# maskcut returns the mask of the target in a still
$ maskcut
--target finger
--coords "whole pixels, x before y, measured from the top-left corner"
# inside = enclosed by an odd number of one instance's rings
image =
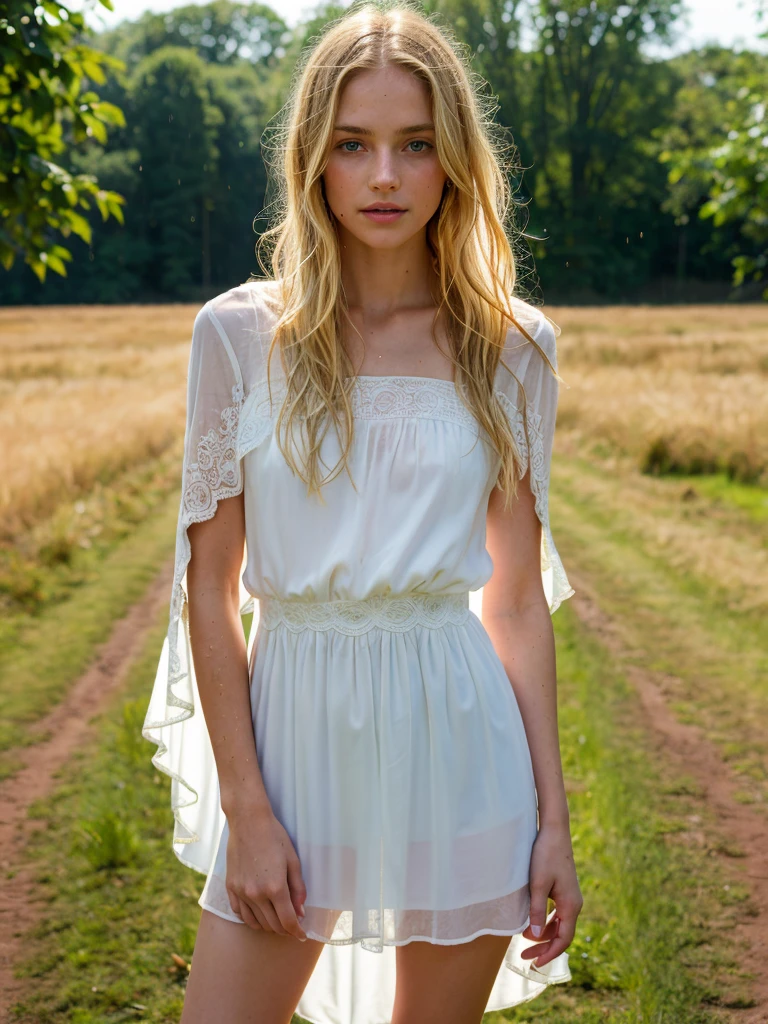
[[[531,925],[530,923],[523,932],[524,937],[528,939],[536,938],[541,942],[550,941],[557,933],[557,918],[553,918],[548,922],[547,922],[541,935],[537,937],[533,937]]]
[[[282,924],[279,919],[275,911],[273,904],[271,900],[266,900],[258,904],[264,917],[268,923],[271,930],[279,934],[286,934]]]
[[[228,889],[226,889],[227,896],[232,910],[236,915],[242,916],[239,899],[236,894]]]
[[[532,960],[540,956],[549,951],[551,940],[543,942],[538,942],[534,945],[527,947],[520,952],[521,959]]]
[[[546,882],[533,880],[530,884],[530,926],[532,937],[538,939],[542,937],[546,923],[548,898],[552,884],[552,880]]]
[[[561,924],[559,933],[551,942],[548,949],[533,962],[535,966],[540,967],[554,959],[567,949],[570,945],[573,939],[575,932],[575,921],[571,922],[561,919]]]
[[[261,907],[255,902],[247,903],[248,909],[249,909],[260,926],[263,931],[270,931],[272,930],[268,923],[266,918],[262,912]]]
[[[239,898],[235,892],[229,889],[226,889],[227,896],[232,910],[234,914],[245,920],[243,912],[243,906]]]
[[[242,900],[240,914],[246,924],[254,930],[263,930],[262,926],[255,916],[249,905]]]
[[[287,868],[287,876],[291,902],[297,915],[303,916],[304,910],[304,903],[306,899],[307,893],[302,874],[299,859],[296,857],[289,860]]]
[[[273,904],[280,921],[287,934],[293,935],[303,941],[305,941],[307,937],[302,927],[297,918],[296,911],[287,890],[281,896],[273,898]]]
[[[521,959],[531,960],[540,956],[549,951],[552,939],[545,941],[540,941],[535,944],[525,948],[520,953]]]

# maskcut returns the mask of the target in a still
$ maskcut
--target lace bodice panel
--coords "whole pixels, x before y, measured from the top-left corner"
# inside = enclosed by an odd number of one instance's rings
[[[285,391],[280,377],[272,377],[272,404],[265,379],[257,380],[244,401],[237,441],[237,458],[243,459],[248,509],[253,510],[247,544],[257,555],[247,563],[244,586],[256,596],[294,597],[309,600],[343,600],[389,593],[450,593],[481,589],[491,576],[492,562],[485,548],[485,508],[498,471],[498,458],[454,383],[424,376],[358,376],[351,393],[356,438],[349,462],[357,493],[345,473],[324,487],[325,505],[306,497],[304,484],[292,475],[278,449],[272,429]],[[503,362],[497,373],[497,394],[508,416],[526,467],[531,460],[531,483],[542,528],[541,564],[544,587],[552,611],[572,592],[552,539],[548,510],[549,475],[559,384],[534,346],[517,331],[510,331]],[[557,367],[555,331],[547,318],[528,304],[515,300],[518,318]],[[326,468],[335,465],[342,451],[332,430],[324,441],[322,454]],[[299,577],[276,552],[294,549],[308,572]],[[516,378],[523,383],[528,398],[527,421],[532,450],[528,451]],[[268,345],[268,329],[260,337]]]
[[[349,456],[350,477],[345,471],[323,486],[323,501],[306,495],[306,485],[288,468],[272,428],[268,399],[256,401],[245,414],[262,424],[254,429],[246,421],[238,451],[244,466],[248,560],[244,580],[247,590],[257,596],[306,601],[344,601],[393,596],[462,594],[482,587],[492,572],[492,562],[485,548],[485,512],[491,487],[494,452],[479,440],[474,418],[464,409],[450,382],[405,378],[357,378],[351,394],[355,437]],[[333,429],[324,437],[320,453],[326,467],[334,467],[341,455],[341,444]]]

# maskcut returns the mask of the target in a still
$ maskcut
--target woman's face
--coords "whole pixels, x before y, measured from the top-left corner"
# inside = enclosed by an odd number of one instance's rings
[[[329,158],[323,174],[326,198],[342,236],[346,231],[370,248],[389,249],[398,247],[423,230],[439,206],[446,175],[437,157],[429,94],[426,85],[409,72],[395,65],[381,69],[359,72],[343,89],[335,122]],[[402,211],[388,215],[365,211],[366,207],[398,206]]]

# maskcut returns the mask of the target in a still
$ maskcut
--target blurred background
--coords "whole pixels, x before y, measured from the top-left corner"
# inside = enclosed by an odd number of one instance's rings
[[[444,18],[474,53],[473,66],[499,101],[495,119],[508,129],[525,171],[515,176],[518,228],[529,235],[520,264],[525,289],[555,302],[671,302],[760,297],[766,263],[768,186],[765,179],[768,28],[762,0],[590,0],[445,0],[424,5]],[[283,104],[301,46],[343,7],[229,2],[173,6],[169,0],[115,0],[114,8],[78,0],[84,28],[71,17],[57,24],[58,3],[37,5],[5,41],[13,45],[11,65],[32,74],[16,92],[28,111],[20,165],[32,192],[37,181],[45,188],[46,210],[34,239],[11,226],[0,234],[0,254],[6,267],[0,286],[6,303],[113,302],[196,300],[246,278],[255,267],[254,244],[268,217],[262,133]],[[70,69],[73,92],[57,104],[70,109],[55,133],[46,131],[52,100],[39,73],[59,71],[46,65],[84,38],[97,53]],[[87,198],[82,175],[104,193],[86,209],[74,198]],[[21,208],[19,184],[8,197],[8,226]],[[42,180],[35,158],[51,161],[60,169]],[[4,146],[4,162],[19,158]]]
[[[520,289],[558,323],[559,406],[549,503],[553,535],[576,594],[555,612],[559,727],[575,857],[585,903],[569,954],[573,980],[507,1012],[489,1015],[489,1024],[766,1024],[768,1020],[768,506],[768,16],[759,0],[449,0],[430,5],[469,46],[525,171],[515,177]],[[140,736],[166,630],[180,489],[191,324],[204,301],[260,272],[254,248],[271,210],[263,156],[302,48],[342,7],[124,0],[75,6],[0,0],[0,893],[0,1019],[35,1024],[178,1021],[194,949],[202,881],[171,852],[170,781],[150,764],[156,748]]]

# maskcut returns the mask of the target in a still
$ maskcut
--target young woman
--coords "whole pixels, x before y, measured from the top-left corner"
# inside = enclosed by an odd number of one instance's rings
[[[555,329],[537,309],[514,295],[515,267],[504,224],[509,197],[488,114],[456,41],[408,4],[355,7],[327,29],[298,70],[281,147],[282,220],[273,231],[272,278],[236,286],[207,302],[195,319],[189,369],[186,444],[170,624],[143,733],[159,746],[152,761],[173,779],[174,850],[183,863],[205,874],[201,917],[181,1024],[288,1024],[293,1013],[319,1024],[472,1024],[487,1010],[515,1005],[570,977],[567,952],[582,903],[575,871],[557,730],[555,653],[550,614],[572,593],[549,528],[548,487],[558,390]],[[246,643],[240,616],[256,598],[258,618]]]

